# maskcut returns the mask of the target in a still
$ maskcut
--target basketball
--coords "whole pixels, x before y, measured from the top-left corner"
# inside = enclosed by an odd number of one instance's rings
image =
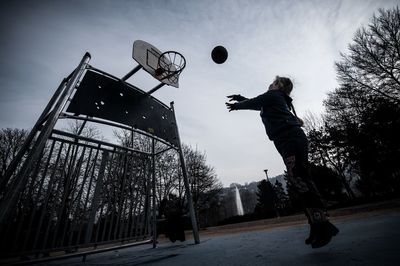
[[[222,64],[223,63],[227,60],[228,57],[228,53],[225,47],[221,46],[217,46],[212,50],[211,55],[211,57],[214,62],[218,64]]]

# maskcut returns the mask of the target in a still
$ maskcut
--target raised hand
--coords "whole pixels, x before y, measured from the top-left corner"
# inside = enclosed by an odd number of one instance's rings
[[[230,95],[226,97],[229,98],[229,101],[237,101],[239,102],[247,99],[247,98],[239,94],[234,94],[236,95]]]
[[[227,102],[225,103],[227,108],[229,111],[230,112],[234,110],[238,110],[236,106],[238,104],[236,103],[231,103]]]

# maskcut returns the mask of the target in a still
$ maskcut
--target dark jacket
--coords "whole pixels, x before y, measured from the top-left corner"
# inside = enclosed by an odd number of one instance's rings
[[[300,128],[301,124],[297,117],[290,111],[292,104],[292,98],[282,91],[278,90],[270,90],[254,98],[248,99],[241,101],[235,105],[235,108],[240,109],[244,109],[257,110],[261,111],[260,114],[268,136],[270,140],[275,140],[279,135],[281,133],[294,128]]]

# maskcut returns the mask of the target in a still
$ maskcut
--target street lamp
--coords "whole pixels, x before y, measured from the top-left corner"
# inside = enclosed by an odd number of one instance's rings
[[[265,169],[264,171],[266,175],[267,180],[269,183],[268,170],[268,169]]]

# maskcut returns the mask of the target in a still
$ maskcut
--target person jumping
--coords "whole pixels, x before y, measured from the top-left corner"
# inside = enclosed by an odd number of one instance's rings
[[[230,99],[226,104],[229,111],[240,110],[255,110],[260,111],[261,118],[266,130],[267,136],[274,142],[275,146],[282,157],[287,169],[288,180],[294,187],[301,200],[304,211],[310,225],[310,235],[304,242],[309,245],[313,248],[319,248],[324,246],[329,243],[332,237],[338,234],[339,230],[328,220],[328,216],[325,205],[314,183],[308,173],[308,141],[306,135],[302,129],[303,121],[298,118],[294,109],[290,95],[293,88],[293,84],[289,78],[277,76],[266,92],[254,98],[249,99],[239,94],[226,96]]]

